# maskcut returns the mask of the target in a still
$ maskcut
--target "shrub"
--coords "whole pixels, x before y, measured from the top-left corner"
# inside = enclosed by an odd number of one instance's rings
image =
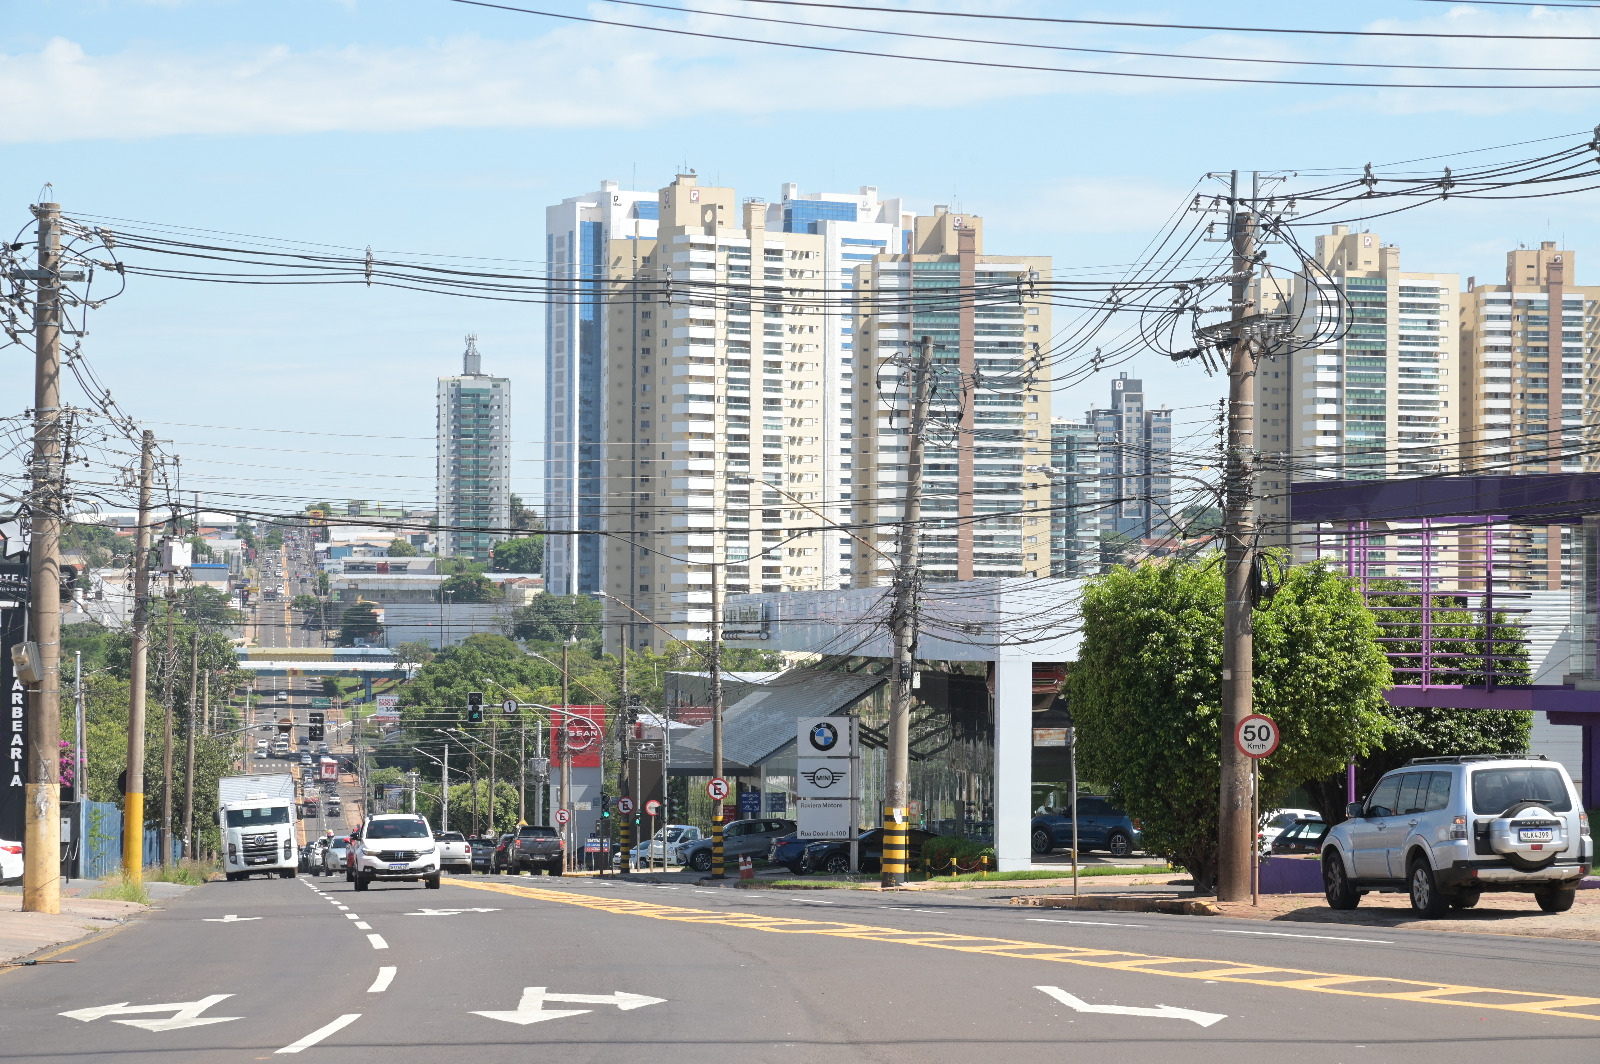
[[[921,852],[923,867],[931,874],[953,874],[977,871],[984,868],[992,867],[995,853],[993,848],[966,838],[938,836],[924,842]]]

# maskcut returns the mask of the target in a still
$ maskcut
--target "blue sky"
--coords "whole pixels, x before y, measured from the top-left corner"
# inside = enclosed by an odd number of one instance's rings
[[[923,210],[944,202],[984,216],[990,249],[1053,256],[1058,270],[1129,263],[1208,169],[1344,170],[1591,128],[1597,93],[1245,87],[974,69],[764,48],[571,23],[435,0],[0,2],[0,231],[20,228],[47,181],[67,212],[362,247],[529,261],[543,258],[543,207],[608,179],[655,189],[687,162],[705,180],[771,199],[788,180],[807,190],[851,191],[868,183]],[[433,377],[456,370],[464,333],[478,332],[487,370],[514,378],[517,492],[538,497],[542,428],[540,309],[364,289],[226,288],[140,278],[94,317],[84,351],[125,409],[177,443],[189,487],[250,485],[264,497],[361,496],[426,504],[432,493]],[[700,9],[1070,45],[1301,59],[1583,67],[1594,46],[1570,42],[1355,40],[989,23],[701,1]],[[1128,5],[928,0],[916,6],[953,10],[1195,23],[1505,33],[1600,34],[1600,12],[1459,6],[1405,0],[1290,9],[1267,3]],[[1553,238],[1578,251],[1579,283],[1594,270],[1596,199],[1590,195],[1526,204],[1448,204],[1385,222],[1377,231],[1400,246],[1406,267],[1498,278],[1507,248]],[[731,32],[826,44],[1058,65],[1173,72],[1195,68],[1170,60],[1110,59],[746,25]],[[1179,420],[1201,420],[1223,385],[1152,355],[1133,362],[1155,401],[1193,409]],[[727,21],[627,6],[544,0],[549,11],[728,33]],[[1106,373],[1057,397],[1057,413],[1077,413],[1109,392]],[[29,402],[19,351],[2,393],[9,413]]]

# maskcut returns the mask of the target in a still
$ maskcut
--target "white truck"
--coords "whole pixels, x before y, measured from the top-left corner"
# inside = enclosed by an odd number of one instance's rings
[[[295,783],[292,774],[249,774],[219,778],[218,824],[221,830],[226,878],[230,881],[243,879],[255,873],[276,874],[283,878],[295,878],[298,865],[298,851]]]

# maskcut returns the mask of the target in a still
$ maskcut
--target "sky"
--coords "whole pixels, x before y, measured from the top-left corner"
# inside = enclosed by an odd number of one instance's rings
[[[938,203],[984,217],[987,250],[1053,257],[1057,275],[1136,262],[1154,233],[1217,171],[1258,169],[1288,174],[1287,189],[1373,164],[1380,174],[1471,164],[1470,150],[1585,132],[1593,126],[1600,90],[1418,89],[1243,85],[958,66],[770,47],[580,22],[439,0],[0,0],[0,233],[22,230],[47,183],[67,214],[116,228],[124,220],[331,245],[542,265],[544,207],[611,181],[656,190],[687,165],[705,182],[772,200],[787,181],[810,193],[873,186],[925,213]],[[184,489],[289,506],[316,497],[432,506],[435,377],[459,371],[464,334],[477,333],[485,370],[513,380],[514,491],[537,503],[542,477],[542,308],[367,288],[241,287],[133,277],[126,292],[93,313],[82,353],[124,409],[183,456]],[[979,45],[974,37],[1043,45],[1337,62],[1584,67],[1594,42],[1341,37],[1002,22],[712,0],[655,6],[529,0],[521,6],[591,19],[864,50],[1132,73],[1192,74],[1196,62]],[[1229,26],[1600,37],[1600,11],[1396,0],[1320,5],[1184,2],[1124,5],[920,0],[924,10]],[[1576,251],[1580,284],[1597,268],[1595,193],[1547,201],[1439,204],[1372,226],[1402,249],[1403,267],[1500,279],[1506,250],[1551,238]],[[1056,394],[1058,416],[1106,403],[1116,370],[1145,379],[1150,403],[1177,407],[1180,431],[1202,433],[1226,383],[1151,352]],[[1226,74],[1328,80],[1529,83],[1533,75],[1229,64]],[[732,21],[681,8],[951,36],[944,42]],[[31,404],[25,351],[1,349],[0,415]],[[1598,71],[1543,75],[1550,84],[1600,84]]]

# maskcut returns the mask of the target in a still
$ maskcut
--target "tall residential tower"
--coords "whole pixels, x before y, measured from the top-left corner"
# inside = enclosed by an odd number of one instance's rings
[[[475,334],[467,337],[461,375],[438,378],[436,425],[436,475],[440,554],[488,562],[493,543],[503,538],[510,525],[510,380],[483,374]]]

